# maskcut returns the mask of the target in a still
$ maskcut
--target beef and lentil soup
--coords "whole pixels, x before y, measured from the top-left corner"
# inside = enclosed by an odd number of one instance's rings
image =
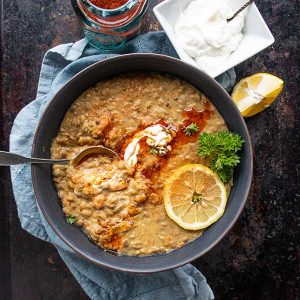
[[[200,236],[202,231],[191,231],[183,229],[168,217],[165,211],[163,197],[164,183],[174,169],[186,164],[195,163],[207,164],[207,162],[197,154],[197,136],[184,134],[184,128],[191,123],[197,124],[200,132],[204,131],[213,133],[226,129],[225,122],[219,113],[206,97],[190,84],[172,76],[155,73],[133,73],[121,75],[101,81],[95,86],[87,90],[72,104],[63,121],[57,136],[53,141],[51,152],[53,159],[73,158],[84,149],[93,145],[103,145],[111,148],[120,155],[121,160],[114,160],[108,157],[92,155],[76,166],[66,166],[54,165],[53,170],[54,179],[65,215],[82,228],[95,243],[104,248],[114,250],[121,254],[132,255],[147,255],[155,253],[163,253],[180,247]]]

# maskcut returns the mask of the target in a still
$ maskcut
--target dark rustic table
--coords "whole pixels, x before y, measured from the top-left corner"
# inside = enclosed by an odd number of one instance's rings
[[[236,68],[238,79],[257,72],[269,72],[283,78],[285,82],[285,89],[279,98],[269,109],[247,121],[254,147],[254,175],[252,187],[248,202],[238,222],[227,236],[216,247],[203,257],[192,263],[204,273],[218,299],[299,299],[299,265],[297,259],[297,241],[299,237],[297,229],[297,203],[300,199],[299,182],[300,167],[299,144],[300,119],[299,78],[299,31],[299,1],[295,0],[282,1],[272,0],[265,0],[258,3],[259,8],[275,37],[276,41],[274,45]],[[43,0],[17,0],[2,2],[1,72],[0,133],[1,148],[7,150],[10,130],[16,114],[35,97],[40,67],[43,55],[51,47],[63,43],[76,41],[82,37],[69,1]],[[8,167],[0,170],[0,298],[17,300],[54,299],[88,299],[85,294],[70,273],[58,255],[54,247],[33,237],[21,229],[12,193]],[[160,30],[151,8],[160,0],[150,0],[145,31]]]

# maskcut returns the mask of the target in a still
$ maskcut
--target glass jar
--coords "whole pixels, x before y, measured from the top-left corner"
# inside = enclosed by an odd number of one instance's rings
[[[105,9],[94,5],[88,0],[71,0],[73,7],[81,22],[83,27],[84,34],[89,43],[95,47],[102,50],[110,50],[115,49],[124,45],[126,41],[141,33],[142,28],[142,21],[148,6],[148,0],[130,0],[120,7],[113,9]]]

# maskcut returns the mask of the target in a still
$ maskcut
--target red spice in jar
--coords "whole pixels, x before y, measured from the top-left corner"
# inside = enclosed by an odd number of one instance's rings
[[[119,7],[124,5],[124,4],[128,2],[128,0],[90,0],[91,3],[100,8],[109,9],[115,9]]]

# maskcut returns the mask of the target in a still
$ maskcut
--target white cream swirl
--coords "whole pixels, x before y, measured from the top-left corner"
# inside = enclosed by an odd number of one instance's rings
[[[130,167],[135,166],[138,161],[138,156],[140,149],[140,145],[139,143],[142,138],[147,137],[146,143],[150,146],[155,147],[166,147],[170,143],[172,139],[171,135],[166,127],[160,124],[156,124],[151,126],[150,126],[139,132],[134,135],[132,141],[128,145],[125,150],[124,155],[124,159]],[[168,146],[168,151],[170,150],[170,146]]]

